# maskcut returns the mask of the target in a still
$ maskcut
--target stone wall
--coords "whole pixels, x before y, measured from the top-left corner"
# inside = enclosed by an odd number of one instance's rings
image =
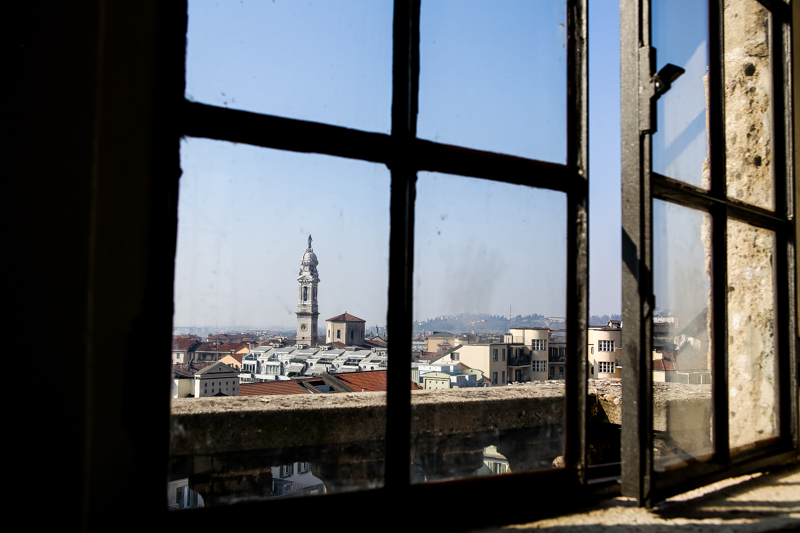
[[[769,44],[769,12],[755,0],[726,0],[724,5],[725,129],[728,193],[729,197],[769,209],[774,208],[774,199],[772,169],[772,126],[771,62]]]
[[[730,444],[733,450],[773,436],[778,432],[775,345],[775,293],[773,265],[775,244],[773,232],[730,219],[727,223],[728,270],[727,291],[728,321],[728,363]],[[728,196],[769,210],[775,206],[772,168],[772,108],[769,12],[755,0],[726,0],[724,4],[725,130]]]

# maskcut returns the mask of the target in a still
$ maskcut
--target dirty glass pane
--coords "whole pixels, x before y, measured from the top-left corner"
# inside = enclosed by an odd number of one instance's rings
[[[175,266],[172,408],[169,495],[175,507],[208,506],[246,500],[316,494],[376,487],[383,484],[387,352],[386,344],[389,214],[389,175],[385,166],[325,156],[297,154],[190,137],[182,141],[177,252]]]
[[[561,193],[483,180],[420,172],[417,188],[414,265],[414,349],[411,376],[418,389],[412,392],[412,481],[418,482],[550,468],[562,464],[564,449],[564,359],[549,359],[550,348],[566,347],[565,328],[566,263],[566,196]]]
[[[386,133],[390,131],[392,57],[392,2],[388,0],[327,0],[323,2],[222,0],[216,1],[189,0],[188,9],[186,76],[186,96],[188,100],[219,106]]]
[[[779,435],[778,417],[779,411],[776,351],[774,253],[775,247],[775,232],[730,219],[727,226],[728,262],[728,367],[730,446],[732,451],[744,449],[757,442]]]
[[[660,72],[669,63],[686,71],[671,83],[671,87],[657,100],[657,131],[652,137],[653,171],[668,177],[686,182],[692,185],[708,189],[710,184],[708,157],[707,122],[708,20],[707,2],[693,0],[652,0],[652,33],[653,45],[657,51],[656,69]]]
[[[566,121],[567,98],[566,0],[514,1],[508,0],[427,0],[421,4],[420,37],[420,77],[418,131],[420,137],[439,142],[527,157],[557,163],[566,163],[567,129]]]
[[[725,120],[727,179],[727,193],[731,198],[747,202],[766,209],[774,209],[774,199],[772,155],[772,79],[770,45],[770,12],[755,0],[739,0],[725,3],[724,18]]]
[[[711,279],[712,257],[711,250],[712,220],[706,213],[655,199],[653,213],[654,289],[656,306],[653,322],[653,418],[655,469],[662,470],[686,464],[692,460],[706,458],[713,452],[711,377],[712,362],[711,333]]]

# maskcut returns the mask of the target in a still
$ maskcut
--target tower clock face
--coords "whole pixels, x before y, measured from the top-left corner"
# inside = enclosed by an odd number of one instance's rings
[[[303,270],[307,272],[309,271],[309,267],[308,266],[304,266],[303,269]]]
[[[301,326],[301,330],[305,331],[307,329],[307,325],[306,324],[302,324]]]

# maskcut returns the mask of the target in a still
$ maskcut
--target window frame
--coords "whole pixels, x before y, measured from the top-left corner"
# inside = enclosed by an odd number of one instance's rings
[[[725,170],[723,27],[723,0],[709,0],[708,134],[711,186],[708,191],[652,172],[652,137],[655,126],[655,55],[651,37],[651,0],[620,0],[623,210],[623,335],[622,366],[623,372],[622,441],[640,444],[622,450],[622,493],[647,506],[672,495],[791,458],[798,454],[798,375],[795,333],[797,329],[794,200],[792,137],[791,42],[791,7],[780,0],[755,0],[771,12],[773,154],[775,208],[772,212],[728,198]],[[712,339],[712,428],[715,451],[710,460],[663,472],[654,471],[652,358],[654,294],[653,289],[653,203],[654,198],[698,210],[712,217]],[[776,354],[779,394],[779,438],[732,457],[729,450],[727,365],[727,221],[732,219],[775,231]]]
[[[477,492],[486,495],[486,504],[506,507],[507,494],[524,491],[545,503],[541,511],[518,506],[503,514],[502,521],[508,523],[578,505],[581,498],[563,498],[564,493],[576,494],[586,492],[588,479],[609,475],[586,465],[588,277],[588,0],[566,0],[567,78],[566,94],[567,156],[565,165],[443,144],[416,137],[417,102],[419,79],[419,32],[420,0],[398,0],[394,1],[392,129],[390,135],[362,131],[312,122],[211,106],[181,99],[178,136],[214,139],[300,153],[315,153],[385,164],[391,170],[389,258],[389,299],[387,323],[392,323],[395,352],[411,354],[413,280],[415,184],[417,171],[428,171],[562,192],[566,195],[567,255],[566,327],[568,334],[565,393],[565,466],[541,471],[512,473],[501,478],[472,478],[421,484],[410,483],[411,392],[406,371],[388,372],[385,487],[369,491],[327,495],[315,501],[316,508],[335,510],[346,501],[360,506],[381,505],[410,498],[469,497]],[[180,528],[195,523],[207,527],[211,517],[241,518],[243,510],[257,515],[271,508],[288,518],[302,512],[308,502],[297,500],[265,501],[187,511],[173,516]],[[466,517],[458,520],[448,517],[448,528],[471,528],[498,523],[498,517]]]

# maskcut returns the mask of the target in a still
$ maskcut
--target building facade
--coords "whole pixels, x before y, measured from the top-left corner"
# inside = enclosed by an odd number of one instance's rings
[[[362,345],[365,341],[365,321],[346,312],[326,320],[326,344],[329,344],[338,342],[347,345]]]

